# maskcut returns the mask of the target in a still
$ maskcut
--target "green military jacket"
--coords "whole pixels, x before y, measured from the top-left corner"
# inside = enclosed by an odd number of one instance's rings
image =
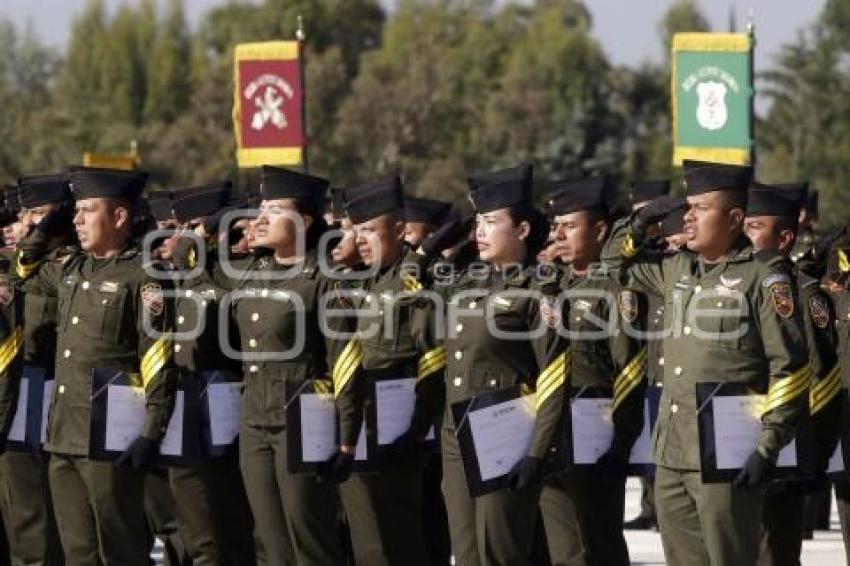
[[[0,251],[0,441],[5,440],[15,415],[20,377],[21,353],[23,349],[23,295],[15,282],[14,271],[15,260],[12,252],[4,253]]]
[[[450,410],[452,404],[483,394],[519,385],[526,391],[535,395],[536,418],[529,456],[542,458],[549,452],[561,426],[572,354],[564,334],[559,331],[565,314],[550,289],[550,276],[532,267],[512,270],[504,274],[473,264],[454,280],[435,287],[443,296],[446,309],[443,338],[446,354],[446,409],[443,426],[447,434],[453,434],[456,424]]]
[[[569,315],[565,324],[572,347],[571,368],[567,370],[572,388],[608,387],[613,390],[612,416],[615,432],[612,447],[627,455],[642,431],[644,418],[644,392],[646,384],[647,347],[640,339],[640,332],[644,330],[646,311],[645,299],[636,292],[624,289],[610,277],[604,266],[596,265],[586,274],[576,274],[568,265],[560,282],[563,297],[569,301]]]
[[[356,376],[362,355],[355,339],[329,336],[320,325],[323,301],[334,297],[335,283],[320,272],[315,253],[311,252],[298,264],[291,266],[280,265],[270,255],[257,254],[233,263],[236,277],[219,276],[216,280],[223,281],[229,292],[222,299],[235,323],[237,335],[227,355],[242,358],[244,381],[241,411],[241,421],[252,426],[285,426],[286,405],[301,393],[333,391],[340,422],[340,443],[346,445],[355,445],[362,420],[362,404],[360,387]],[[345,317],[328,317],[328,328],[339,332],[352,334]],[[326,308],[333,309],[335,304],[330,300]]]
[[[424,438],[443,412],[445,397],[443,373],[446,362],[445,351],[435,338],[434,320],[436,307],[423,288],[417,268],[406,260],[411,255],[403,252],[393,264],[363,281],[359,286],[359,297],[355,297],[357,337],[362,347],[362,367],[366,381],[380,374],[392,373],[416,378],[414,410],[409,430],[415,437]]]
[[[145,391],[147,416],[142,435],[157,440],[165,433],[173,409],[177,380],[172,358],[173,309],[163,291],[169,287],[169,280],[153,277],[151,269],[144,268],[140,251],[132,246],[109,259],[99,259],[79,251],[63,262],[48,261],[26,269],[25,290],[27,294],[55,297],[58,301],[56,329],[55,392],[50,411],[46,449],[51,452],[72,455],[88,455],[89,449],[93,368],[112,368],[133,374]]]
[[[603,250],[603,261],[620,270],[620,278],[649,292],[661,295],[665,300],[665,324],[672,332],[664,340],[664,385],[653,439],[655,463],[668,467],[686,470],[700,470],[696,384],[702,382],[745,383],[758,392],[767,394],[762,421],[765,428],[756,449],[765,457],[774,461],[780,451],[795,435],[800,418],[804,416],[811,373],[795,284],[782,258],[765,252],[755,253],[747,239],[741,236],[723,261],[713,266],[704,266],[695,253],[686,250],[669,257],[647,256],[640,247],[642,234],[633,216],[616,224]]]

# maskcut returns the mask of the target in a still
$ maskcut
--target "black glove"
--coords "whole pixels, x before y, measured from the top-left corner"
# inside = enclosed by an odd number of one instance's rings
[[[449,248],[465,240],[468,236],[474,221],[474,216],[464,218],[458,215],[455,215],[434,231],[422,242],[421,247],[427,256],[432,257]]]
[[[733,482],[733,487],[744,488],[757,488],[765,484],[770,478],[773,468],[773,464],[761,455],[758,451],[754,451],[749,457],[743,468]]]
[[[541,481],[543,476],[543,459],[530,456],[526,456],[513,467],[506,477],[507,486],[513,489],[520,490],[535,484]]]
[[[131,467],[135,469],[145,467],[152,463],[157,456],[159,449],[159,442],[139,435],[130,445],[124,453],[119,456],[115,463],[119,467]]]
[[[69,203],[63,201],[58,208],[52,211],[43,217],[36,227],[40,232],[49,238],[54,238],[66,234],[72,227],[74,212],[73,206]]]
[[[636,220],[644,226],[648,226],[665,218],[667,215],[684,208],[683,199],[670,196],[661,196],[651,201],[636,213]]]
[[[393,465],[399,465],[423,453],[425,448],[423,441],[408,430],[383,448],[381,458],[383,462]]]
[[[354,460],[354,455],[346,452],[337,451],[333,456],[318,466],[318,477],[320,481],[332,483],[342,483],[346,481],[351,474]]]
[[[597,459],[596,465],[602,475],[617,477],[625,477],[628,473],[628,464],[629,454],[621,449],[612,446]]]

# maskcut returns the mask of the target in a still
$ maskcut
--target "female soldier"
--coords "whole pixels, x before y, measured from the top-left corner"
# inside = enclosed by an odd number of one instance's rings
[[[544,457],[549,451],[561,420],[567,354],[566,342],[553,328],[559,320],[547,301],[541,302],[539,274],[530,265],[547,237],[544,218],[531,204],[532,171],[529,165],[470,177],[470,198],[478,212],[475,236],[480,258],[487,269],[469,268],[453,282],[442,289],[447,296],[449,329],[445,337],[447,396],[442,443],[444,479],[443,488],[447,507],[453,549],[458,565],[499,564],[526,564],[530,559],[540,491]],[[470,497],[451,412],[451,404],[485,393],[516,386],[535,392],[536,418],[532,440],[526,455],[508,476],[505,489],[475,498]],[[500,333],[491,332],[488,316]]]

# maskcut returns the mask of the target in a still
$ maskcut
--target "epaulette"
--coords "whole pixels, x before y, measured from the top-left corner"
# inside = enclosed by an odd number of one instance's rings
[[[780,254],[774,250],[762,249],[753,253],[753,258],[767,265],[771,265],[772,266],[784,262],[785,258]]]
[[[134,246],[132,246],[119,254],[118,259],[124,260],[129,259],[137,258],[141,259],[140,249]]]

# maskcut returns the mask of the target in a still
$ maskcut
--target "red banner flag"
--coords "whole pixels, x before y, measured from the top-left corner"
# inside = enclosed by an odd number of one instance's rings
[[[237,149],[237,160],[239,167],[257,167],[265,164],[294,166],[303,164],[306,141],[303,114],[303,92],[301,47],[299,41],[276,41],[242,44],[236,46],[234,58],[234,97],[233,118]]]

